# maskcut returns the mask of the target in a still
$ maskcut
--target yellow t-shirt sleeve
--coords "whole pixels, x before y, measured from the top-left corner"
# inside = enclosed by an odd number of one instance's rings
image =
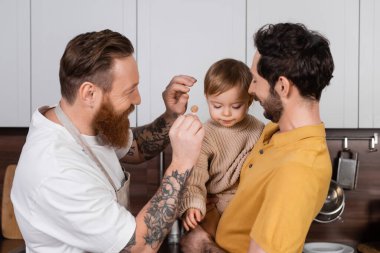
[[[258,216],[250,232],[250,237],[262,248],[268,253],[277,252],[288,253],[301,252],[310,224],[314,218],[315,214],[315,204],[320,185],[315,178],[311,174],[311,169],[296,165],[292,167],[278,168],[272,178],[269,182]]]

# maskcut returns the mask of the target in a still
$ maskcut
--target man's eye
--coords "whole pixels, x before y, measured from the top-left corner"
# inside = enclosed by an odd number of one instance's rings
[[[135,88],[132,89],[127,92],[127,95],[132,94],[135,90]]]

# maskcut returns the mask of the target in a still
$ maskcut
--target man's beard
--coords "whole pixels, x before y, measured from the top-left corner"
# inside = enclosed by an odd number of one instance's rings
[[[253,95],[254,99],[254,100],[259,101],[264,109],[264,117],[270,120],[275,123],[278,123],[282,115],[283,111],[283,105],[280,97],[276,92],[274,89],[270,88],[270,92],[268,96],[264,101],[260,101],[260,100],[255,94]]]
[[[120,114],[117,114],[110,103],[108,101],[104,101],[99,111],[95,116],[93,123],[94,128],[98,136],[103,140],[105,144],[118,148],[126,147],[129,137],[129,132],[130,124],[128,116],[135,109],[134,105],[131,105],[127,110]]]

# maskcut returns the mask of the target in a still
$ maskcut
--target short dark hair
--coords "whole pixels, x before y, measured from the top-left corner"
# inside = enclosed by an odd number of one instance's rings
[[[252,75],[248,66],[244,63],[240,61],[233,59],[226,58],[228,59],[223,59],[216,62],[209,68],[206,74],[204,82],[204,95],[213,95],[222,93],[230,89],[235,87],[239,87],[243,94],[248,94],[248,89],[252,80]]]
[[[127,57],[133,54],[134,50],[133,46],[129,39],[119,33],[107,29],[97,32],[90,32],[81,34],[73,38],[68,44],[61,59],[60,64],[59,76],[60,80],[62,97],[64,97],[69,103],[73,103],[80,85],[84,82],[87,81],[94,83],[100,87],[105,91],[109,91],[111,89],[112,79],[112,70],[114,59],[119,58]]]
[[[260,28],[254,37],[254,43],[261,56],[258,62],[257,69],[258,73],[269,82],[273,89],[280,76],[284,76],[294,83],[303,97],[319,101],[321,96],[322,91],[329,83],[333,76],[334,64],[329,46],[329,42],[325,37],[318,33],[307,29],[303,24],[283,23],[277,24],[269,24]]]

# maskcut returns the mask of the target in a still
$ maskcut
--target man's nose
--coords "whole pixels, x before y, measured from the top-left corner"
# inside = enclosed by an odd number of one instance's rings
[[[133,101],[132,101],[134,105],[139,105],[141,102],[141,97],[138,89],[136,89],[135,92]]]

